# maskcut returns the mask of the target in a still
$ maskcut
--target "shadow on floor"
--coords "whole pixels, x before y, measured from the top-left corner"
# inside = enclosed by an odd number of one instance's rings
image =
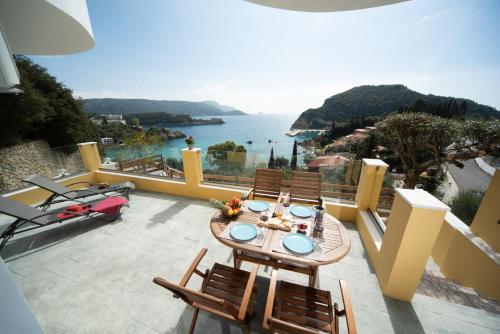
[[[204,311],[200,311],[194,333],[222,333],[224,334],[243,333],[243,327],[234,322],[229,321]],[[257,276],[256,281],[257,292],[256,297],[256,302],[254,311],[254,315],[251,322],[251,333],[266,333],[262,328],[263,315],[265,308],[270,280],[268,278]],[[164,334],[183,334],[188,332],[191,322],[193,314],[193,308],[190,306],[186,306],[176,326],[171,330],[165,332]]]
[[[32,234],[21,237],[18,237],[8,242],[8,244],[1,250],[0,255],[5,259],[14,260],[20,258],[62,242],[106,225],[121,222],[121,217],[111,222],[102,219],[92,218],[87,218],[76,221],[59,223],[63,225],[56,227],[57,223],[45,228],[40,228],[37,233],[36,230]],[[22,256],[14,257],[19,254]]]
[[[166,208],[164,211],[160,212],[152,217],[151,221],[148,225],[149,228],[153,225],[167,223],[170,219],[183,210],[191,204],[191,202],[182,200],[179,200],[174,204]]]
[[[393,299],[388,297],[384,297],[384,301],[395,333],[418,334],[424,334],[425,332],[419,319],[411,303],[409,303]]]

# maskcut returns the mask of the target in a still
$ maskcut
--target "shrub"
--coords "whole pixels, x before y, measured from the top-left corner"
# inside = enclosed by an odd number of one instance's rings
[[[459,191],[459,193],[452,198],[449,204],[452,212],[466,224],[470,225],[478,209],[484,194],[481,192],[475,192],[470,190],[468,191]]]

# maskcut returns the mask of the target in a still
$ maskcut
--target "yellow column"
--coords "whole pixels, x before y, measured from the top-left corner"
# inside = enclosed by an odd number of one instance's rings
[[[496,252],[500,252],[500,169],[496,169],[495,173],[485,194],[478,210],[470,227],[472,231],[490,245]]]
[[[183,163],[185,180],[187,185],[197,187],[202,183],[203,179],[203,175],[201,153],[201,148],[195,148],[190,150],[186,148],[182,150]]]
[[[428,193],[420,189],[396,189],[396,194],[380,251],[378,277],[384,295],[397,299],[410,302],[418,285],[443,223],[445,214],[449,209],[446,205]]]
[[[388,166],[386,163],[379,159],[363,159],[363,164],[359,181],[355,200],[359,210],[366,210],[369,208],[375,211],[377,205],[383,180],[383,177]]]
[[[90,172],[98,171],[101,166],[101,161],[99,153],[96,142],[88,142],[86,143],[79,143],[78,146],[83,162],[85,169]]]

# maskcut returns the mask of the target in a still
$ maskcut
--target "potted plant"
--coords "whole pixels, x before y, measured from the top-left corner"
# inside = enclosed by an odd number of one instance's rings
[[[190,136],[185,139],[186,144],[188,144],[189,150],[192,150],[193,148],[193,146],[195,142],[194,143],[194,138],[191,136]]]

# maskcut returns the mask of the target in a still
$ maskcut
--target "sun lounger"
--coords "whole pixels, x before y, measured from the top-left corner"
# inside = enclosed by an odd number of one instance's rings
[[[43,211],[37,208],[0,196],[0,213],[8,215],[17,219],[5,228],[0,235],[0,250],[4,247],[8,240],[16,234],[62,222],[68,220],[80,217],[84,218],[94,216],[99,219],[99,215],[105,216],[112,219],[106,219],[106,221],[113,221],[119,217],[121,207],[129,202],[127,199],[120,197],[111,197],[83,204],[75,204],[49,211]]]
[[[118,193],[129,199],[129,189],[135,189],[135,185],[130,181],[110,185],[106,184],[98,184],[90,182],[79,182],[73,183],[67,186],[79,184],[88,184],[90,188],[74,190],[39,175],[32,175],[23,180],[23,182],[32,184],[44,189],[52,193],[50,197],[46,199],[44,203],[40,207],[45,211],[51,204],[72,200],[72,201],[82,199],[88,197],[99,195],[106,197],[112,193]]]

